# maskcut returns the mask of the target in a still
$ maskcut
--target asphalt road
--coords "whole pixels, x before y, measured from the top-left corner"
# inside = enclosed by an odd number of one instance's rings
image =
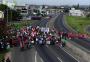
[[[58,60],[58,58],[49,51],[47,47],[46,49],[46,46],[43,45],[42,47],[40,46],[33,46],[33,48],[29,49],[30,50],[26,49],[22,51],[21,51],[19,47],[16,47],[11,50],[12,54],[12,62],[60,62],[62,61]],[[41,20],[43,21],[38,21],[34,26],[38,25],[39,26],[46,26],[47,20],[45,19]]]
[[[13,48],[11,51],[12,52],[12,62],[43,62],[42,58],[39,56],[39,54],[37,53],[36,48],[34,47],[28,50],[27,48],[26,50],[23,51],[21,51],[19,47],[15,47],[15,48]],[[39,26],[39,25],[45,25],[48,22],[44,19],[43,20],[37,22],[38,23],[32,24],[32,26]],[[42,24],[45,23],[45,24]],[[44,21],[44,22],[43,21]],[[43,22],[43,23],[42,23]]]
[[[46,46],[43,45],[43,46],[38,46],[38,48],[36,48],[38,52],[39,51],[39,53],[41,53],[40,55],[41,55],[42,58],[43,58],[44,61],[46,62],[79,62],[76,59],[70,56],[70,55],[65,52],[64,50],[62,50],[63,49],[57,46],[48,46],[47,44]],[[42,26],[45,27],[46,26],[47,20],[45,19],[43,20],[44,21],[39,24],[39,26],[43,27]],[[46,61],[48,59],[48,61]],[[58,60],[60,60],[58,61]],[[42,51],[42,52],[41,51]],[[44,56],[44,57],[43,57]],[[45,59],[46,59],[46,60]]]
[[[79,62],[76,60],[71,56],[64,51],[63,48],[62,48],[55,46],[41,45],[35,45],[32,49],[22,51],[21,52],[19,47],[17,47],[13,48],[12,51],[12,62]],[[47,19],[44,19],[40,21],[35,24],[36,25],[38,25],[42,27],[42,26],[45,27],[47,22],[48,22]]]
[[[38,54],[37,53],[34,47],[32,49],[21,51],[20,48],[16,47],[12,49],[12,62],[42,62],[42,60]]]
[[[71,31],[64,25],[63,20],[64,22],[64,18],[63,14],[60,14],[57,18],[55,22],[55,26],[54,24],[55,28],[59,31],[65,32],[69,33],[67,32],[74,32],[72,31]],[[72,41],[78,44],[83,47],[89,51],[90,51],[90,40],[86,39],[79,39],[76,38],[72,39]]]

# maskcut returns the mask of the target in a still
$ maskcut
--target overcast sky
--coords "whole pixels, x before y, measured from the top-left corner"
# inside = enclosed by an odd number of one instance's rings
[[[16,0],[17,4],[19,5],[32,4],[36,4],[43,5],[41,4],[54,5],[72,5],[80,3],[78,4],[83,5],[90,5],[90,0]],[[8,0],[11,1],[13,0]]]

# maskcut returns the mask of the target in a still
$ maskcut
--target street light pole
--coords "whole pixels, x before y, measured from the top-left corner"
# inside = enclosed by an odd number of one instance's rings
[[[11,22],[12,20],[12,9],[11,11]]]

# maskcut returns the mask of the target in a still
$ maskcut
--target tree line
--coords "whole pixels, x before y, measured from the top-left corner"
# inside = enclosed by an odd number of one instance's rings
[[[20,12],[17,11],[17,10],[9,8],[7,5],[1,4],[0,5],[0,12],[1,10],[4,14],[4,18],[2,19],[0,19],[0,39],[4,38],[8,35],[7,30],[11,29],[9,28],[11,27],[7,25],[9,24],[6,23],[16,21],[20,21],[20,20],[22,17],[20,13]]]

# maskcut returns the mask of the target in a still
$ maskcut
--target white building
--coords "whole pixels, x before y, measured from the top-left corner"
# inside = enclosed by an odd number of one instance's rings
[[[75,8],[71,8],[71,10],[69,10],[69,15],[74,16],[84,16],[84,11],[80,10],[75,10]]]
[[[26,7],[27,6],[15,6],[16,11],[17,10],[20,10],[21,14],[21,15],[26,16],[28,15],[28,11]]]

